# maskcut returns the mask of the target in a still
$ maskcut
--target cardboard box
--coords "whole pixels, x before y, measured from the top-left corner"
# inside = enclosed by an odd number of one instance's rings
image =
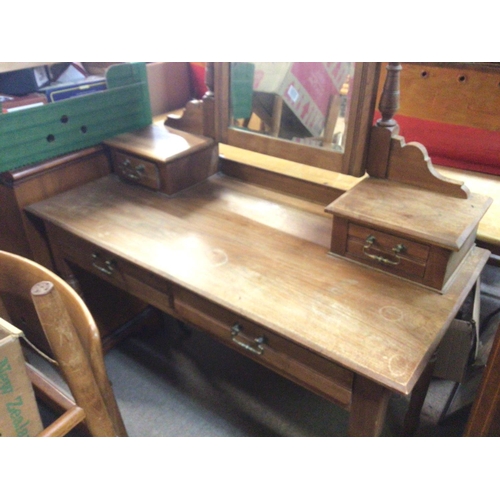
[[[49,82],[49,76],[45,66],[38,66],[40,67],[29,68],[2,73],[0,73],[0,93],[11,95],[23,95],[39,91],[40,88]]]
[[[151,62],[146,65],[148,84],[152,115],[157,116],[171,111],[180,109],[185,107],[187,102],[192,98],[189,70],[189,63],[185,62]]]
[[[437,355],[435,367],[433,373],[435,377],[447,380],[451,380],[459,383],[463,381],[470,358],[476,336],[475,327],[472,322],[462,320],[454,319],[443,339],[437,351]]]
[[[105,76],[107,71],[109,67],[119,64],[123,64],[125,62],[82,62],[85,69],[90,75]]]
[[[107,86],[105,77],[91,76],[74,82],[56,83],[41,88],[40,91],[44,93],[49,103],[50,102],[55,102],[66,99],[106,90]]]
[[[43,428],[38,408],[32,386],[26,370],[26,366],[19,339],[19,330],[0,318],[0,437],[25,437],[36,436]]]
[[[255,63],[253,90],[281,96],[288,107],[306,128],[312,136],[316,137],[320,136],[323,130],[330,102],[330,95],[339,94],[351,70],[353,63],[341,62],[263,62]]]
[[[438,348],[436,355],[436,361],[433,375],[441,379],[450,380],[460,383],[464,382],[470,365],[474,362],[479,342],[480,300],[480,286],[478,281],[475,287],[469,294],[459,311],[456,318],[452,322]]]

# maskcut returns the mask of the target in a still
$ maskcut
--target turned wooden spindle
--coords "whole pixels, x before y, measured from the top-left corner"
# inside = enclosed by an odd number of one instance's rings
[[[203,135],[217,140],[217,130],[215,112],[214,78],[214,62],[207,62],[205,69],[205,83],[207,90],[202,99],[203,105]]]
[[[400,73],[402,66],[398,63],[388,63],[387,70],[387,74],[379,104],[379,111],[381,112],[382,118],[377,121],[377,127],[393,128],[397,126],[397,122],[393,117],[399,108],[400,86]]]
[[[207,62],[205,68],[205,85],[207,88],[204,98],[207,96],[208,97],[212,97],[214,94],[214,63],[212,62]]]

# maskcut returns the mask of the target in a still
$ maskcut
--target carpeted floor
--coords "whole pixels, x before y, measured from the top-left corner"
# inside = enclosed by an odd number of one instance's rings
[[[189,329],[166,315],[164,328],[128,338],[106,355],[106,365],[128,432],[130,436],[311,436],[345,436],[347,432],[348,413],[320,397],[302,388],[196,330]],[[422,413],[421,424],[416,436],[462,436],[475,389],[480,379],[481,369],[471,367],[467,383],[460,386],[449,380],[433,379]],[[500,318],[500,267],[486,266],[482,280],[481,309],[483,328],[477,365],[484,364],[484,356]],[[400,436],[408,398],[395,395],[390,402],[384,436]],[[52,368],[45,365],[41,360],[29,360],[50,374]],[[444,419],[448,406],[451,410]]]

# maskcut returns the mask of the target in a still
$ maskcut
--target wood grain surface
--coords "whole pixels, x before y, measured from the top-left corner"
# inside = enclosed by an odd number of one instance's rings
[[[330,255],[331,216],[325,215],[323,206],[248,184],[217,174],[204,183],[170,197],[139,187],[126,185],[111,175],[31,206],[28,211],[157,275],[263,326],[292,341],[388,388],[406,394],[410,392],[488,258],[489,252],[475,247],[461,266],[445,294],[439,294],[406,281]]]
[[[469,199],[460,199],[405,184],[382,179],[368,178],[360,182],[347,193],[335,201],[328,209],[331,213],[341,215],[365,224],[385,228],[393,233],[453,250],[459,249],[477,225],[493,201],[487,196],[479,194],[471,194]]]
[[[175,159],[208,147],[212,145],[214,141],[211,139],[163,126],[162,124],[153,124],[145,128],[121,134],[103,142],[108,145],[127,152],[155,160],[160,162],[171,161]]]

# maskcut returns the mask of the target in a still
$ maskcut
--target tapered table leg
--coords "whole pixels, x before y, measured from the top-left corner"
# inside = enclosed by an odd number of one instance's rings
[[[436,354],[434,354],[415,386],[412,392],[408,409],[405,416],[403,427],[403,432],[405,436],[413,436],[419,427],[421,411],[429,388],[436,361]]]
[[[354,380],[351,408],[349,422],[349,435],[363,437],[374,436],[378,436],[382,433],[389,400],[391,393],[389,390],[361,376],[357,375]]]

